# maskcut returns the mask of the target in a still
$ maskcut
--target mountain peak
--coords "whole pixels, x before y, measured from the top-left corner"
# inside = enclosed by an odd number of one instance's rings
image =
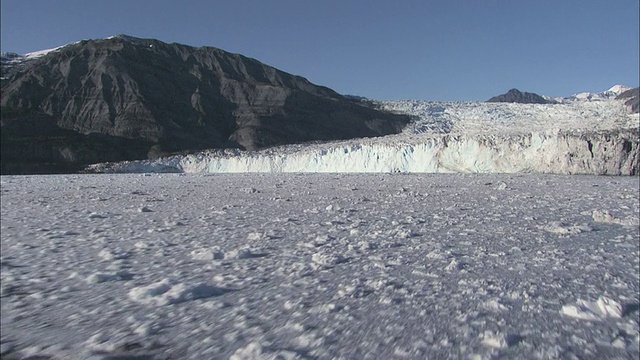
[[[302,77],[289,74],[250,58],[211,47],[195,47],[120,34],[104,39],[87,40],[25,56],[17,63],[9,53],[2,60],[2,69],[3,147],[2,160],[11,159],[5,152],[5,136],[12,136],[11,150],[15,161],[23,162],[28,150],[32,160],[43,159],[48,163],[70,161],[87,163],[153,157],[163,153],[230,147],[257,149],[283,144],[378,136],[399,132],[410,121],[409,117],[380,111],[364,103],[345,98],[329,88],[312,84]],[[45,152],[52,156],[36,158],[42,153],[31,139],[38,139],[37,146],[49,146]],[[57,156],[61,137],[65,139],[64,149],[77,149]],[[27,61],[36,56],[43,58],[35,61]]]
[[[125,34],[117,34],[100,40],[104,40],[119,39],[121,40],[135,45],[141,45],[145,46],[149,44],[151,42],[161,42],[160,40],[148,38],[141,38]]]
[[[607,90],[605,91],[607,92],[614,93],[617,95],[618,95],[626,91],[631,89],[632,88],[624,85],[622,85],[618,84],[613,86]]]
[[[569,97],[570,100],[587,101],[598,101],[612,99],[623,93],[632,89],[632,88],[625,85],[615,85],[607,90],[596,93],[590,92],[584,92],[575,94]]]
[[[106,39],[110,39],[115,38],[121,39],[129,41],[133,41],[144,40],[141,38],[136,37],[129,35],[120,33],[106,38]]]
[[[553,103],[553,101],[548,100],[537,94],[533,93],[526,92],[522,92],[516,88],[512,88],[506,93],[491,98],[486,102],[499,102],[522,103],[531,103],[542,104]]]

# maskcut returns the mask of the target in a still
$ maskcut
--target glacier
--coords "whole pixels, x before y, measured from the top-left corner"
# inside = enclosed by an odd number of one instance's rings
[[[269,150],[257,152],[212,151],[151,161],[140,161],[93,165],[93,169],[100,172],[175,172],[198,173],[301,173],[305,172],[322,173],[371,173],[375,172],[426,173],[541,173],[574,174],[635,175],[638,170],[638,143],[632,139],[638,139],[638,131],[629,130],[609,133],[534,133],[512,136],[477,136],[447,135],[429,138],[421,142],[376,143],[372,142],[334,144],[324,147],[313,146],[290,152]]]
[[[629,114],[622,101],[610,99],[599,101],[568,100],[560,104],[538,104],[434,102],[417,100],[379,101],[377,105],[388,111],[413,115],[414,120],[401,134],[372,138],[321,143],[288,145],[257,151],[243,151],[235,149],[215,150],[151,160],[91,165],[88,172],[174,172],[197,173],[423,173],[524,173],[634,175],[638,174],[639,144],[638,114]]]
[[[366,173],[373,172],[428,173],[537,173],[631,175],[637,174],[638,146],[629,139],[633,136],[638,137],[638,132],[621,133],[565,134],[533,133],[519,136],[499,137],[494,136],[474,137],[449,135],[431,138],[419,143],[371,144],[341,144],[323,149],[306,149],[289,154],[276,152],[227,156],[189,155],[180,160],[180,170],[187,172],[223,173],[250,172],[329,172],[336,173],[349,172]]]

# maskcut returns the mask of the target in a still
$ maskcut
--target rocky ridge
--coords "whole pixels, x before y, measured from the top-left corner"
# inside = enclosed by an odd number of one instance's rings
[[[120,35],[106,39],[86,40],[53,49],[23,56],[7,53],[2,53],[2,152],[3,172],[21,172],[27,164],[61,166],[77,165],[98,162],[152,158],[170,153],[215,148],[234,148],[257,149],[284,144],[378,136],[399,132],[410,121],[409,117],[379,111],[358,100],[347,98],[326,87],[314,85],[304,78],[286,73],[250,58],[211,47],[197,47]]]
[[[538,94],[526,92],[522,92],[515,88],[510,90],[506,93],[491,98],[486,102],[501,102],[520,103],[545,104],[550,103],[554,103],[554,101],[546,99]]]
[[[640,113],[640,87],[635,87],[637,88],[630,89],[619,94],[615,99],[620,100],[625,100],[625,105],[629,107],[630,111],[633,113]]]

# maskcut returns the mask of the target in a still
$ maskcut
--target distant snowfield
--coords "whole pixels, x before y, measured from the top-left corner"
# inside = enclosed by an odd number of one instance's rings
[[[109,174],[52,176],[1,176],[1,270],[0,355],[7,360],[39,355],[62,359],[405,359],[444,358],[471,359],[499,358],[536,359],[562,358],[635,359],[639,358],[639,178],[631,177],[529,175],[335,174]]]
[[[416,100],[378,102],[383,109],[414,116],[414,121],[400,134],[376,138],[358,139],[316,144],[291,145],[254,152],[244,152],[236,150],[208,151],[186,156],[176,156],[157,160],[91,165],[90,170],[97,172],[184,172],[188,173],[301,172],[359,173],[380,172],[425,173],[537,173],[631,175],[637,174],[640,156],[638,140],[639,114],[629,114],[622,101],[612,99],[623,87],[618,86],[588,98],[572,97],[559,104],[538,104],[433,102]]]
[[[381,101],[383,109],[417,116],[418,120],[404,132],[407,136],[432,132],[452,133],[457,135],[502,134],[512,135],[539,132],[580,131],[607,131],[615,129],[623,129],[638,128],[638,114],[629,114],[622,100],[601,99],[592,101],[570,101],[560,104],[527,104],[505,103],[463,102],[433,102],[417,100]]]

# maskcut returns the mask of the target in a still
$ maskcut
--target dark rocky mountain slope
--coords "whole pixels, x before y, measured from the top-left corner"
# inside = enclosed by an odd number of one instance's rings
[[[636,113],[640,112],[640,86],[626,91],[617,96],[616,99],[625,100],[625,105],[629,107],[629,108],[632,113]]]
[[[106,39],[82,41],[62,47],[37,58],[25,58],[12,54],[2,54],[2,173],[67,171],[88,163],[140,159],[169,153],[212,148],[237,147],[252,150],[281,144],[378,136],[399,132],[409,121],[408,117],[379,111],[358,100],[342,96],[328,88],[312,84],[306,79],[283,72],[253,59],[210,47],[195,47],[121,35]]]
[[[499,102],[522,103],[527,103],[542,104],[553,103],[555,102],[546,99],[541,96],[534,93],[522,92],[517,89],[510,89],[507,93],[496,96],[486,101],[489,102]]]

